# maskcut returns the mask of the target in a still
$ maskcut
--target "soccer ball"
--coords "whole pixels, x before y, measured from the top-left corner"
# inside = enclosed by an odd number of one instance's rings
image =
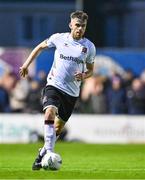
[[[43,169],[46,170],[59,170],[61,166],[62,162],[61,156],[59,154],[51,152],[47,153],[46,153],[42,159],[41,164]]]

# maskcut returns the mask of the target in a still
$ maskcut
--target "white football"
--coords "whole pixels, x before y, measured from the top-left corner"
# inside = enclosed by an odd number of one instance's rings
[[[48,170],[59,170],[61,166],[62,162],[61,156],[60,155],[56,153],[50,152],[51,153],[46,153],[42,159],[41,164],[43,169]]]

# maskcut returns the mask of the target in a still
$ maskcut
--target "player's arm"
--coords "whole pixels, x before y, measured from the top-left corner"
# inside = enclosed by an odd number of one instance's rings
[[[86,70],[86,72],[78,73],[75,74],[75,79],[78,81],[82,81],[92,76],[93,74],[94,63],[86,63],[87,72]]]
[[[47,41],[46,40],[42,42],[35,47],[30,54],[27,59],[24,63],[20,68],[20,71],[19,72],[22,77],[25,77],[28,73],[28,68],[29,66],[38,55],[43,49],[47,48]]]
[[[84,72],[84,79],[86,79],[92,76],[93,75],[94,63],[89,64],[91,63],[86,63],[86,66],[87,70],[88,71]]]
[[[94,64],[94,60],[96,55],[96,49],[93,43],[91,43],[89,47],[89,51],[86,61],[86,65],[87,71],[85,72],[80,73],[80,72],[75,74],[75,79],[78,81],[83,81],[83,80],[88,78],[93,75]]]

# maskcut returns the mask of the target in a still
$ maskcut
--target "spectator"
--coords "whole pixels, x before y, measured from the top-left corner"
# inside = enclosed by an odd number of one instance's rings
[[[144,88],[145,90],[145,69],[144,69],[140,76],[140,78]]]
[[[8,72],[4,74],[0,81],[0,111],[1,113],[8,112],[6,113],[11,112],[10,102],[10,98],[9,100],[11,90],[13,89],[16,83],[16,78],[15,74],[11,72]]]
[[[42,88],[46,85],[47,81],[46,82],[47,76],[48,75],[44,72],[46,71],[40,70],[37,75],[35,79],[35,80],[39,82],[40,88]]]
[[[29,85],[28,81],[25,79],[20,79],[22,80],[18,80],[14,89],[12,90],[10,98],[10,101],[12,112],[17,112],[17,113],[21,112],[25,112],[26,104],[26,100],[29,93],[30,88]]]
[[[42,112],[42,105],[40,100],[41,98],[40,99],[41,95],[41,88],[39,82],[35,80],[31,80],[30,85],[30,89],[27,99],[27,107],[26,111],[30,113],[31,113],[38,112],[36,113]]]
[[[85,80],[81,89],[80,97],[77,102],[75,108],[75,112],[78,111],[76,112],[83,113],[93,113],[92,108],[91,100],[90,97],[91,99],[92,90],[94,89],[95,81],[94,77],[91,77]]]
[[[132,82],[135,77],[134,72],[133,74],[132,70],[128,69],[128,71],[127,69],[124,77],[124,84],[126,88],[130,87]]]
[[[121,76],[116,75],[112,77],[111,83],[111,87],[108,88],[106,92],[107,103],[108,107],[108,112],[112,114],[124,114],[126,111],[126,97],[125,88],[123,87],[123,83],[121,78],[119,77]]]
[[[128,110],[128,114],[145,114],[145,96],[144,89],[142,81],[138,78],[134,79],[131,86],[127,91],[127,100]]]
[[[94,75],[94,76],[90,78],[85,81],[83,86],[82,89],[81,94],[81,98],[79,102],[79,108],[77,109],[81,110],[81,113],[96,113],[101,114],[106,112],[106,99],[104,93],[104,87],[103,85],[104,79],[105,78],[99,75]]]
[[[96,80],[94,86],[94,88],[91,95],[91,101],[93,113],[100,114],[102,114],[107,113],[106,98],[105,94],[104,93],[104,79],[105,81],[104,77],[98,76],[94,77]]]

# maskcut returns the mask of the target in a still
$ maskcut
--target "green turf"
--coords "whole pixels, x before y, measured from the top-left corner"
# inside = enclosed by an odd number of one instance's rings
[[[0,144],[0,179],[145,179],[145,145],[106,145],[87,144],[75,143],[57,143],[56,148],[56,152],[59,152],[62,157],[63,161],[63,165],[59,171],[44,171],[43,169],[39,171],[32,171],[31,168],[32,163],[37,153],[38,148],[41,147],[41,144]]]

